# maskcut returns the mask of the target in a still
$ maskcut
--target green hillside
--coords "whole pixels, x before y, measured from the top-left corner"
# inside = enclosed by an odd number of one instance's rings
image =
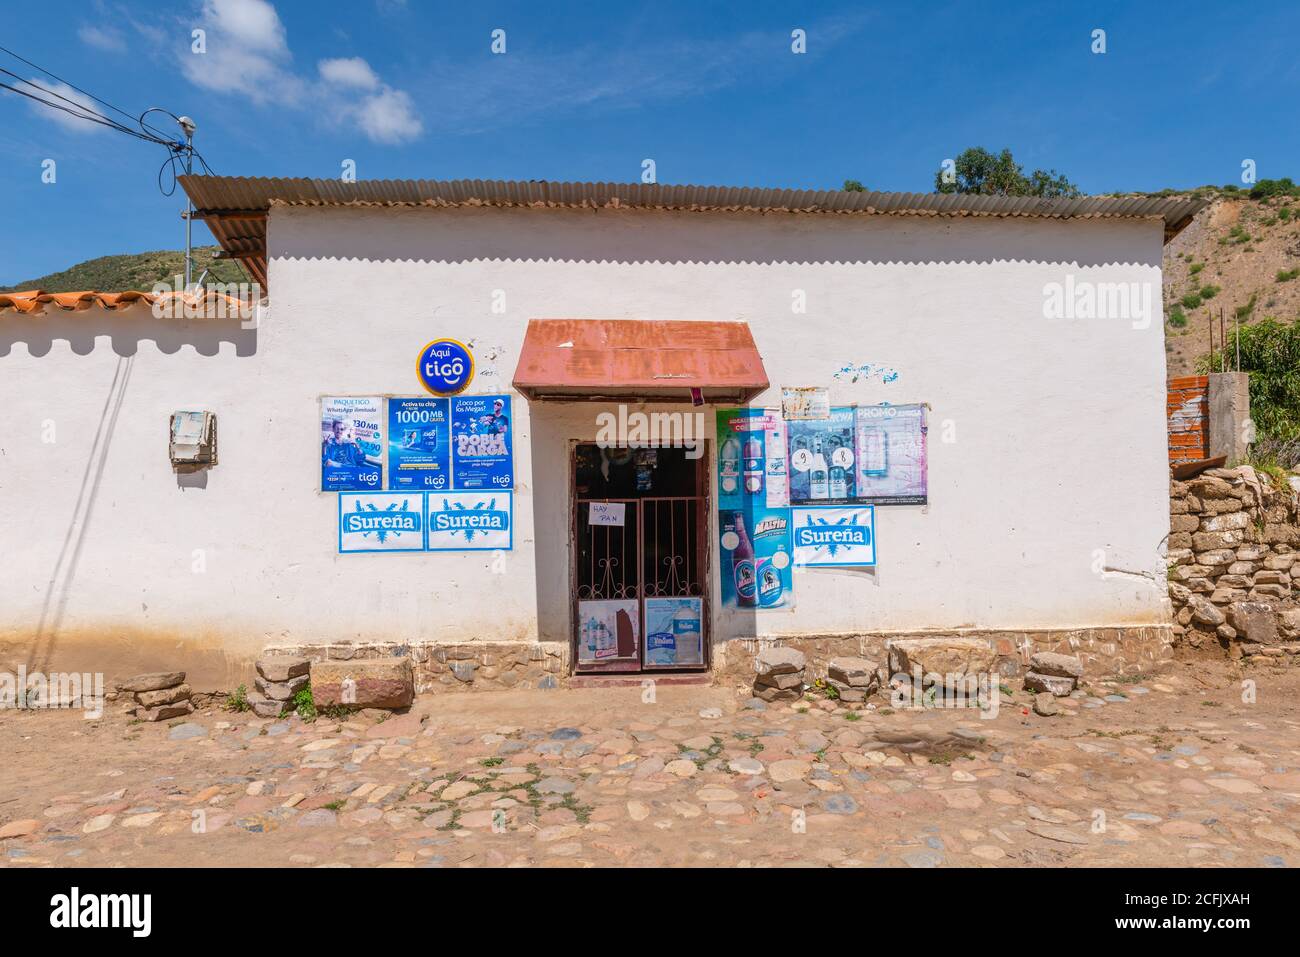
[[[50,292],[67,292],[89,290],[116,292],[132,290],[149,291],[158,281],[168,281],[184,272],[184,250],[163,250],[131,254],[110,255],[86,261],[59,272],[0,288],[0,292],[8,292],[40,289]],[[250,281],[240,264],[230,260],[213,260],[213,255],[220,248],[214,245],[194,248],[195,279],[206,269],[210,270],[208,280],[234,283]]]

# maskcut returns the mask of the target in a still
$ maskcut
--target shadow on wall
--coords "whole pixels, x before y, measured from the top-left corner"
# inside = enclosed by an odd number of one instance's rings
[[[1018,262],[1056,264],[1080,268],[1116,264],[1160,267],[1164,238],[1160,220],[1072,220],[776,214],[702,214],[689,212],[518,210],[434,210],[397,208],[378,211],[337,209],[277,210],[271,215],[276,259],[462,263],[479,261],[592,262],[611,263],[832,264],[855,265]]]
[[[222,343],[234,343],[236,357],[250,357],[256,354],[258,331],[254,319],[242,321],[237,318],[205,319],[168,319],[155,317],[147,305],[111,311],[96,308],[68,311],[51,306],[41,315],[27,315],[8,312],[0,315],[0,357],[9,356],[15,344],[24,343],[29,354],[38,358],[48,355],[57,341],[67,341],[76,355],[89,355],[104,338],[119,357],[136,356],[141,342],[153,342],[161,353],[173,355],[187,345],[203,356],[218,356]]]
[[[134,362],[133,357],[121,357],[118,361],[94,434],[93,441],[72,513],[69,518],[58,556],[47,583],[35,639],[31,645],[27,663],[28,672],[45,670],[54,655],[67,604],[73,589],[86,533],[93,516],[113,436],[129,384]]]

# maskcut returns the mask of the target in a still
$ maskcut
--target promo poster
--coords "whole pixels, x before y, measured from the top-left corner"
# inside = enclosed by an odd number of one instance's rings
[[[458,490],[481,489],[509,489],[513,487],[513,444],[511,413],[511,397],[507,395],[452,396],[451,401],[451,463],[454,488]]]
[[[674,666],[703,665],[703,642],[702,599],[698,597],[645,598],[646,642],[645,665]]]
[[[717,417],[721,601],[723,609],[788,609],[793,607],[792,548],[790,542],[790,517],[787,475],[787,427],[779,410],[749,409],[718,410]],[[647,641],[651,632],[647,625]]]
[[[927,472],[927,432],[926,409],[922,404],[860,406],[856,408],[855,423],[856,462],[854,503],[863,504],[925,505],[928,501]]]
[[[381,397],[338,397],[321,398],[321,491],[378,490],[382,488],[383,426]]]
[[[450,410],[447,398],[391,398],[388,402],[388,428],[389,444],[387,488],[392,489],[445,490],[451,486],[450,452]]]

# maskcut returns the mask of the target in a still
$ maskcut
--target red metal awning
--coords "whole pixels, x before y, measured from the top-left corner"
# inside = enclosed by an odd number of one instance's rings
[[[555,399],[578,400],[617,398],[670,402],[691,401],[690,388],[700,388],[707,400],[746,403],[770,386],[763,364],[746,322],[728,321],[532,319],[529,323],[512,385],[531,400]]]

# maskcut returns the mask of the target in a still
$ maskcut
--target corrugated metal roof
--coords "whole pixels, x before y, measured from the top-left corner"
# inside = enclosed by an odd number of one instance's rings
[[[244,261],[257,281],[265,285],[265,213],[272,206],[414,206],[436,208],[472,207],[678,210],[697,212],[724,212],[1057,218],[1132,218],[1164,220],[1166,242],[1184,228],[1205,204],[1203,200],[1143,197],[1052,199],[955,194],[873,192],[625,183],[465,180],[362,180],[351,182],[335,179],[222,177],[192,175],[179,177],[182,185],[226,252]]]

